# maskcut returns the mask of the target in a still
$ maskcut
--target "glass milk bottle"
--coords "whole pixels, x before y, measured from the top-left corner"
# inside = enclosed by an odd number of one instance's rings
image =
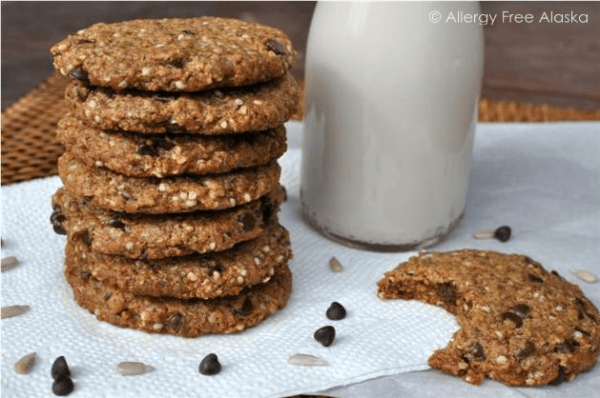
[[[305,111],[301,177],[301,201],[305,220],[325,236],[352,246],[381,251],[403,251],[429,247],[446,239],[459,225],[464,215],[483,63],[483,28],[475,23],[455,22],[458,15],[479,13],[479,3],[424,2],[319,2],[316,7],[309,33],[305,74]]]

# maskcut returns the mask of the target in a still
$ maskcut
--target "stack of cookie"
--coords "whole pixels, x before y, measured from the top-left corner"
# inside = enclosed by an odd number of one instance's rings
[[[252,326],[285,305],[291,291],[291,275],[287,262],[292,256],[288,232],[278,223],[277,212],[285,194],[279,183],[280,168],[276,160],[286,151],[285,123],[297,107],[296,83],[288,73],[296,55],[288,37],[278,29],[238,20],[206,17],[191,19],[138,20],[112,24],[97,24],[68,37],[51,48],[55,66],[63,75],[73,77],[65,93],[69,111],[58,124],[58,135],[67,150],[59,160],[59,173],[64,186],[54,196],[52,221],[56,232],[66,234],[65,273],[78,303],[102,320],[118,325],[149,331],[191,337],[209,333],[230,333]]]

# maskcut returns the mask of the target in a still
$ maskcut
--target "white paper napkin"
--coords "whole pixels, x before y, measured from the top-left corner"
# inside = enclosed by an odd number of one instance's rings
[[[299,187],[300,153],[298,147],[301,123],[288,123],[291,150],[280,161],[283,168],[282,181],[288,191],[288,200],[282,207],[280,222],[290,230],[295,257],[290,264],[294,277],[294,287],[289,303],[285,308],[256,327],[235,335],[202,337],[190,339],[152,334],[116,327],[95,320],[94,316],[74,303],[70,289],[62,274],[64,237],[55,235],[49,223],[51,194],[61,185],[58,177],[43,179],[2,187],[2,258],[13,254],[21,260],[21,265],[2,274],[2,306],[24,304],[31,306],[31,311],[19,317],[2,320],[2,396],[51,396],[50,366],[56,357],[64,355],[71,366],[75,387],[72,397],[192,397],[275,397],[314,392],[351,384],[382,376],[427,369],[427,358],[434,349],[445,346],[457,326],[452,316],[440,309],[417,302],[379,300],[376,295],[376,283],[384,273],[415,253],[381,254],[350,249],[324,239],[305,225],[300,218]],[[590,132],[574,137],[566,133],[558,133],[541,139],[523,134],[478,134],[467,214],[463,225],[452,240],[435,248],[441,250],[467,247],[526,253],[568,277],[568,268],[598,269],[600,246],[600,193],[599,135]],[[473,240],[471,234],[476,229],[498,226],[507,223],[515,228],[515,236],[507,243]],[[119,376],[114,369],[119,361],[142,361],[156,368],[144,376]],[[218,355],[223,367],[221,374],[209,377],[198,374],[199,360],[212,351]],[[40,358],[34,372],[25,376],[15,374],[11,367],[17,359],[34,350]],[[330,363],[323,367],[296,367],[288,364],[288,357],[296,352],[319,356]],[[336,341],[327,349],[313,339],[313,332],[323,325],[334,325],[337,331]],[[346,306],[348,317],[340,321],[329,321],[324,312],[333,300]],[[346,268],[342,274],[330,273],[327,260],[335,255]],[[594,303],[600,303],[599,285],[585,285],[583,290]]]

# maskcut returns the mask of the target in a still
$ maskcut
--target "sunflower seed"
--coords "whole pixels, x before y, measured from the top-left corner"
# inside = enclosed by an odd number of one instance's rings
[[[292,365],[301,366],[325,366],[329,364],[326,361],[318,357],[312,355],[299,353],[300,354],[295,354],[289,357],[288,363]]]
[[[573,275],[582,280],[588,283],[595,283],[597,282],[597,278],[595,275],[588,271],[579,269],[571,269],[570,271]]]
[[[0,319],[10,318],[11,317],[18,316],[28,311],[31,308],[27,305],[14,305],[12,306],[2,307],[0,311]]]
[[[24,356],[17,361],[14,365],[13,370],[18,374],[25,374],[29,373],[35,364],[37,359],[37,354],[34,352]]]
[[[19,260],[15,257],[13,256],[9,256],[11,257],[2,258],[1,263],[1,272],[4,272],[15,267],[15,266],[19,264]]]
[[[475,231],[472,236],[476,239],[490,239],[494,237],[494,235],[495,229],[484,229],[476,231]]]
[[[116,369],[118,373],[124,376],[135,375],[141,375],[150,372],[154,370],[154,368],[141,362],[121,362],[117,364]]]
[[[473,233],[473,237],[476,239],[490,239],[494,238],[502,242],[505,242],[509,240],[512,232],[510,227],[504,224],[503,226],[493,229],[492,228],[488,229],[484,229],[478,230]]]
[[[329,261],[329,266],[331,271],[337,273],[338,273],[342,272],[344,267],[336,257],[331,257],[331,258]]]

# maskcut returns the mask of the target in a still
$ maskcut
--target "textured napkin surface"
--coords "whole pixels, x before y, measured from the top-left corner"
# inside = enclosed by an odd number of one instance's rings
[[[73,396],[106,397],[170,396],[235,397],[281,396],[315,391],[383,375],[427,368],[427,358],[434,349],[444,346],[456,328],[453,318],[442,310],[415,302],[383,302],[376,297],[376,284],[385,270],[392,268],[406,255],[379,256],[347,249],[325,240],[305,226],[299,216],[299,150],[293,148],[280,162],[284,170],[282,180],[288,191],[288,201],[283,205],[279,222],[290,230],[295,257],[290,264],[294,278],[293,291],[287,306],[258,326],[235,335],[207,336],[191,339],[153,334],[119,328],[95,320],[94,316],[76,305],[69,286],[62,275],[64,238],[53,233],[49,220],[51,212],[50,197],[61,183],[57,177],[2,187],[2,236],[5,242],[1,256],[16,255],[22,265],[2,274],[2,306],[20,304],[32,306],[27,314],[2,321],[2,392],[8,396],[42,396],[50,394],[51,380],[49,370],[55,358],[64,354],[73,370],[76,389]],[[142,376],[126,377],[116,374],[115,367],[119,361],[142,361],[156,368],[154,372]],[[39,362],[34,372],[27,376],[16,376],[10,368],[17,359],[32,351],[38,352]],[[288,365],[288,357],[296,352],[317,355],[330,363],[327,367],[301,367]],[[217,354],[224,368],[220,374],[209,378],[198,373],[198,364],[211,351]],[[313,339],[314,330],[329,324],[336,326],[337,340],[326,349]],[[329,321],[324,313],[332,301],[339,301],[348,309],[347,319],[340,321]],[[328,260],[334,255],[347,267],[344,273],[334,274],[328,269]]]
[[[415,253],[379,254],[350,249],[324,239],[301,222],[299,195],[300,151],[296,149],[300,123],[290,123],[291,149],[280,162],[283,168],[282,182],[288,190],[288,201],[283,204],[280,222],[290,230],[295,257],[290,264],[294,277],[294,286],[288,306],[256,327],[235,335],[202,337],[191,339],[145,333],[116,327],[95,320],[94,316],[74,303],[71,291],[62,274],[64,237],[54,234],[50,225],[50,196],[61,184],[57,177],[2,187],[2,258],[13,254],[21,260],[21,265],[2,274],[2,306],[24,304],[31,306],[31,310],[22,316],[2,320],[2,396],[51,396],[50,366],[56,357],[64,355],[71,366],[75,387],[73,397],[195,396],[210,397],[274,397],[315,392],[387,375],[427,369],[427,358],[434,349],[445,346],[457,326],[452,316],[440,309],[420,303],[400,300],[384,302],[377,298],[375,285],[384,273]],[[526,135],[478,134],[466,217],[461,228],[451,240],[434,249],[441,250],[469,247],[527,254],[567,276],[569,268],[585,268],[599,272],[600,246],[600,194],[599,135],[589,132],[578,139],[559,133],[540,139]],[[473,230],[507,224],[514,227],[514,238],[505,244],[494,241],[476,241],[471,237]],[[114,369],[120,361],[143,361],[156,369],[143,376],[119,376]],[[198,373],[199,361],[211,351],[217,354],[223,366],[222,372],[211,378]],[[297,367],[288,364],[288,357],[296,352],[317,355],[330,363],[323,367]],[[15,374],[11,367],[18,358],[35,350],[40,358],[32,373],[25,376]],[[336,327],[337,337],[332,347],[322,347],[312,337],[315,330],[329,324]],[[325,311],[332,301],[340,301],[349,312],[345,320],[331,321],[325,317]],[[587,296],[598,305],[600,301],[598,285],[585,285],[579,282]],[[329,272],[327,261],[335,255],[345,267],[343,274]]]

